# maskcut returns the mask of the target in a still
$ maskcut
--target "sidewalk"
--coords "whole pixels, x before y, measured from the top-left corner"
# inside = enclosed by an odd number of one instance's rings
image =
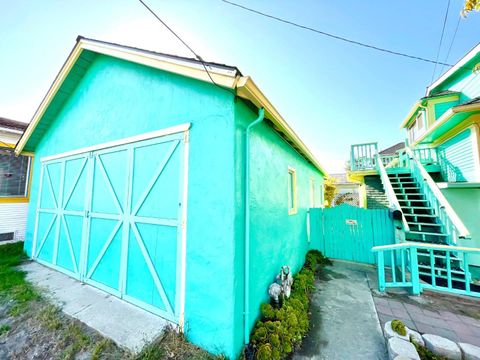
[[[297,360],[316,359],[387,359],[387,354],[385,344],[367,278],[366,272],[372,271],[371,267],[361,265],[339,262],[335,261],[333,266],[324,268],[321,275],[321,279],[316,282],[316,290],[313,295],[312,304],[311,330],[304,342],[301,350],[294,355],[293,359]]]

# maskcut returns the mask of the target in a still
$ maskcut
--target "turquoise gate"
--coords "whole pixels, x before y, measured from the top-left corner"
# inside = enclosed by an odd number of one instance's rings
[[[181,284],[185,267],[182,263],[182,220],[184,177],[184,133],[180,133],[112,146],[107,144],[92,150],[72,155],[60,155],[42,162],[39,196],[32,253],[33,258],[42,263],[124,299],[172,321],[179,322],[180,318]]]
[[[376,259],[375,255],[372,251],[372,247],[377,246],[395,244],[395,231],[393,219],[390,217],[388,209],[364,209],[344,204],[337,207],[321,209],[320,208],[310,209],[311,233],[312,246],[321,251],[329,258],[369,264],[376,264]]]

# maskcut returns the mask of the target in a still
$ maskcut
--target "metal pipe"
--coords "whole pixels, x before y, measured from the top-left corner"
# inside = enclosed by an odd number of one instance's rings
[[[249,343],[250,330],[249,325],[249,296],[250,250],[250,206],[249,202],[250,194],[250,158],[249,154],[250,146],[250,132],[253,127],[264,120],[264,108],[260,108],[259,111],[258,118],[246,127],[245,150],[245,227],[245,242],[244,273],[245,278],[244,281],[244,345]]]

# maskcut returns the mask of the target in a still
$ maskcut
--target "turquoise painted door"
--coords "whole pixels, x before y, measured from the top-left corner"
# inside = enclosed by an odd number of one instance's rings
[[[34,257],[42,261],[50,264],[76,278],[80,278],[80,268],[81,250],[84,222],[85,197],[87,182],[87,166],[88,157],[83,154],[50,162],[43,165],[40,183],[41,190],[39,198],[39,205],[37,209],[36,234],[36,245]]]
[[[182,218],[184,175],[184,134],[180,133],[102,149],[75,156],[44,162],[42,166],[42,178],[34,244],[34,257],[46,264],[173,321],[179,321],[180,284],[184,267],[181,262],[182,254]]]

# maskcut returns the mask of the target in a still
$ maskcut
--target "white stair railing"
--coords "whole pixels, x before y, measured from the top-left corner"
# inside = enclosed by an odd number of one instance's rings
[[[381,180],[384,187],[385,193],[387,198],[389,202],[389,207],[396,211],[400,211],[402,215],[402,224],[405,232],[410,232],[409,226],[404,215],[402,211],[398,200],[387,173],[385,167],[379,154],[376,154],[376,163],[377,169],[380,175]]]
[[[434,211],[435,215],[437,215],[444,226],[448,237],[448,243],[453,245],[457,244],[457,240],[461,238],[466,239],[470,239],[471,237],[470,233],[462,221],[445,197],[424,167],[414,154],[411,149],[407,147],[405,151],[408,158],[408,162],[413,176],[419,184],[422,190],[422,192],[430,203]]]

